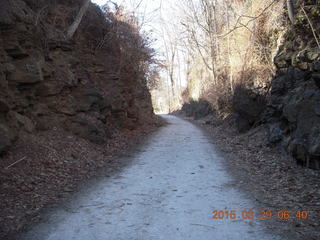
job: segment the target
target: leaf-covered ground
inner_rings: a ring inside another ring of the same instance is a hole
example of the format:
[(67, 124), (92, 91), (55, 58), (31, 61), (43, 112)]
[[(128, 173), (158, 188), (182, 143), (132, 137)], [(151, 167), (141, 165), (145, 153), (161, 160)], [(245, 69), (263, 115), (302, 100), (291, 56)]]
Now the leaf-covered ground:
[[(286, 232), (295, 233), (297, 239), (320, 239), (320, 176), (320, 171), (304, 168), (298, 165), (279, 147), (266, 146), (267, 129), (263, 126), (257, 127), (244, 134), (238, 134), (235, 130), (232, 120), (228, 121), (223, 121), (215, 120), (206, 125), (205, 120), (194, 121), (205, 129), (208, 134), (212, 137), (214, 142), (226, 160), (226, 164), (231, 173), (237, 178), (239, 187), (243, 189), (255, 199), (258, 205), (264, 210), (270, 210), (275, 214), (279, 211), (283, 211), (287, 210), (292, 214), (289, 220), (278, 220), (277, 216), (273, 216), (273, 220), (265, 220), (271, 231), (275, 231), (285, 235)], [(308, 219), (296, 219), (296, 211), (307, 210), (309, 214)]]
[(128, 163), (115, 161), (116, 157), (127, 152), (128, 148), (138, 144), (156, 128), (164, 123), (160, 120), (154, 125), (146, 125), (135, 130), (131, 131), (120, 131), (114, 134), (110, 140), (104, 145), (97, 145), (58, 129), (53, 130), (31, 135), (27, 134), (20, 138), (13, 148), (5, 155), (1, 157), (0, 166), (0, 239), (15, 239), (15, 235), (41, 219), (41, 216), (45, 209), (64, 200), (74, 192), (89, 179), (99, 175), (100, 172), (112, 174)]

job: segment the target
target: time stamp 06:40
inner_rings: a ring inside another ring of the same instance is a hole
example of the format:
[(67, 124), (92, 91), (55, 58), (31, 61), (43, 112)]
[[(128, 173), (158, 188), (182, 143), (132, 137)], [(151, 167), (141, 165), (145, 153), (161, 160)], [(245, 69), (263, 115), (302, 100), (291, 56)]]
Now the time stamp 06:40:
[(299, 219), (308, 219), (309, 214), (307, 210), (295, 211), (282, 210), (280, 211), (268, 211), (263, 210), (261, 211), (251, 211), (253, 210), (245, 211), (236, 211), (232, 210), (230, 211), (226, 210), (222, 211), (216, 210), (212, 212), (211, 220), (212, 219), (250, 219), (248, 220), (257, 219), (265, 220), (270, 219), (274, 219), (287, 220), (292, 218)]

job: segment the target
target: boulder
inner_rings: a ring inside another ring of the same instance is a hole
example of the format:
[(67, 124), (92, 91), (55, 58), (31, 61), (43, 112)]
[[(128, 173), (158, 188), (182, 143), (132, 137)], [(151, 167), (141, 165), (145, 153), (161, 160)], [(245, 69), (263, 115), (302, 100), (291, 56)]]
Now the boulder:
[[(196, 119), (204, 118), (205, 117), (211, 114), (214, 114), (213, 108), (212, 107), (208, 101), (201, 99), (198, 101), (190, 101), (189, 103), (185, 103), (182, 108), (182, 111), (184, 111), (188, 117), (193, 117)], [(148, 106), (147, 107), (148, 109)]]
[(31, 84), (41, 82), (42, 80), (39, 74), (25, 72), (20, 70), (18, 70), (15, 72), (10, 74), (7, 79), (8, 79), (9, 82), (12, 82), (20, 84)]
[(33, 122), (27, 117), (16, 112), (10, 112), (11, 116), (16, 119), (18, 123), (22, 126), (24, 130), (30, 133), (34, 132), (35, 128), (35, 126)]
[(8, 125), (1, 123), (0, 124), (0, 153), (7, 151), (9, 148), (13, 143), (16, 139), (17, 137), (17, 131), (13, 128), (8, 126)]
[[(266, 102), (263, 96), (262, 96), (257, 93), (256, 93), (249, 89), (247, 89), (241, 86), (238, 86), (235, 90), (234, 96), (233, 99), (233, 109), (239, 116), (238, 120), (238, 124), (242, 130), (246, 129), (247, 128), (246, 124), (252, 125), (259, 120), (262, 113), (265, 110), (266, 106)], [(244, 122), (246, 121), (247, 123)]]
[(239, 133), (243, 133), (248, 131), (249, 129), (250, 131), (251, 126), (250, 122), (246, 119), (242, 117), (239, 114), (236, 118), (236, 123), (237, 131), (238, 129)]
[(273, 79), (272, 82), (271, 94), (276, 95), (283, 95), (287, 90), (286, 86), (287, 78), (284, 74), (283, 76), (280, 76)]
[(53, 114), (51, 115), (42, 115), (37, 117), (35, 121), (36, 121), (36, 129), (39, 131), (44, 131), (51, 130), (55, 128), (60, 125), (60, 124), (65, 122), (66, 118), (67, 117), (61, 116), (57, 116)]
[(319, 109), (320, 95), (319, 91), (312, 90), (314, 88), (312, 84), (305, 84), (305, 87), (296, 88), (295, 91), (291, 91), (291, 96), (286, 98), (284, 104), (283, 117), (288, 120), (286, 122), (291, 139), (286, 149), (297, 161), (299, 164), (313, 168), (318, 168), (319, 162), (319, 134), (320, 124)]
[(90, 88), (80, 88), (73, 92), (72, 95), (75, 101), (76, 106), (76, 111), (79, 112), (85, 112), (90, 110), (93, 105), (100, 105), (102, 98), (101, 94), (99, 92), (96, 88), (92, 87)]
[(40, 104), (36, 104), (33, 108), (32, 113), (35, 117), (41, 116), (39, 117), (49, 115), (50, 111), (47, 105), (43, 103), (38, 103)]
[(98, 129), (95, 125), (88, 120), (84, 118), (80, 117), (75, 117), (70, 120), (65, 121), (64, 129), (76, 135), (95, 143), (101, 144), (105, 142), (106, 141), (106, 137), (105, 133), (102, 129)]
[(293, 138), (289, 144), (287, 150), (294, 159), (296, 159), (296, 160), (299, 165), (306, 166), (307, 161), (308, 157), (308, 152), (305, 145), (305, 141), (302, 139), (297, 138)]
[(66, 96), (62, 97), (60, 97), (60, 96), (56, 98), (57, 97), (53, 97), (49, 99), (48, 100), (48, 104), (49, 108), (53, 109), (54, 112), (61, 113), (67, 115), (72, 116), (76, 115), (77, 111), (76, 110), (76, 102), (73, 96), (69, 95)]
[(297, 121), (298, 111), (297, 107), (298, 103), (296, 100), (296, 102), (292, 101), (294, 102), (291, 102), (285, 105), (283, 109), (283, 115), (289, 122), (294, 123)]
[(270, 127), (270, 133), (268, 138), (268, 142), (272, 144), (274, 144), (280, 142), (283, 138), (283, 133), (279, 126), (276, 126), (274, 125)]
[(40, 96), (53, 96), (58, 94), (62, 91), (63, 87), (63, 85), (58, 83), (59, 82), (53, 81), (45, 81), (47, 82), (43, 82), (37, 87), (36, 94)]
[(9, 82), (13, 83), (24, 84), (32, 84), (37, 83), (43, 81), (43, 74), (40, 61), (37, 61), (33, 59), (29, 58), (28, 59), (20, 61), (18, 61), (15, 65), (15, 70), (9, 74), (8, 74), (7, 78)]
[(198, 104), (198, 106), (197, 110), (194, 115), (195, 119), (198, 119), (203, 118), (211, 114), (213, 114), (213, 110), (211, 106), (208, 102), (204, 100), (200, 100)]

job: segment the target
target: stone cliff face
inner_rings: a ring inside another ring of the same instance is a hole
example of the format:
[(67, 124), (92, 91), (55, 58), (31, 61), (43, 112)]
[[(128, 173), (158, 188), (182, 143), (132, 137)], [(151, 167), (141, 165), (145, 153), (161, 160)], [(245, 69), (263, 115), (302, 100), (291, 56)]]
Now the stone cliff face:
[(283, 44), (280, 48), (278, 54), (275, 58), (275, 63), (277, 67), (277, 76), (272, 80), (271, 98), (265, 116), (271, 127), (269, 141), (273, 143), (281, 142), (286, 150), (291, 155), (302, 165), (313, 168), (320, 169), (320, 47), (312, 32), (310, 24), (314, 24), (315, 31), (319, 33), (319, 5), (305, 6), (306, 15), (299, 9), (296, 19), (295, 25), (289, 28), (285, 35)]
[[(269, 130), (269, 134), (264, 142), (274, 146), (280, 143), (290, 156), (294, 158), (298, 164), (315, 169), (320, 169), (320, 46), (318, 33), (320, 32), (320, 27), (318, 23), (320, 19), (320, 8), (319, 1), (313, 0), (300, 0), (295, 2), (296, 8), (296, 14), (294, 24), (289, 24), (289, 20), (277, 31), (284, 34), (271, 35), (270, 40), (276, 42), (277, 48), (276, 55), (273, 60), (276, 70), (275, 76), (271, 79), (266, 78), (260, 82), (256, 75), (264, 76), (262, 72), (253, 71), (248, 73), (244, 73), (244, 84), (235, 87), (234, 92), (231, 97), (232, 101), (230, 108), (227, 112), (232, 120), (232, 122), (240, 133), (246, 132), (260, 125), (266, 126)], [(184, 105), (183, 110), (189, 115), (197, 118), (197, 114), (201, 117), (213, 114), (202, 107), (203, 103), (199, 102)], [(222, 110), (211, 102), (220, 117)], [(281, 39), (276, 39), (282, 35)]]
[(131, 35), (136, 35), (135, 30), (125, 23), (114, 19), (107, 19), (97, 6), (91, 4), (76, 33), (72, 40), (66, 40), (65, 31), (72, 22), (83, 1), (71, 0), (66, 1), (58, 0), (54, 1), (36, 0), (2, 0), (0, 11), (0, 153), (8, 150), (22, 132), (32, 133), (57, 128), (62, 128), (67, 131), (96, 143), (104, 143), (116, 129), (132, 129), (139, 124), (151, 122), (153, 117), (153, 112), (150, 95), (146, 85), (146, 80), (139, 64), (144, 61), (142, 55), (135, 63), (128, 52), (129, 48), (121, 45), (115, 27), (123, 26)]

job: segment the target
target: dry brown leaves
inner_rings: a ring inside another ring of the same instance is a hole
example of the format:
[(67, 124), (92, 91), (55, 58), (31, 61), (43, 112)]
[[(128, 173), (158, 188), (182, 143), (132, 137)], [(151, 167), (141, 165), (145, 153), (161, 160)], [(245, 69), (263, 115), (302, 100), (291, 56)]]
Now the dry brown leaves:
[(265, 208), (260, 210), (268, 210), (275, 211), (288, 210), (294, 212), (298, 210), (305, 210), (309, 211), (309, 219), (305, 220), (300, 220), (292, 218), (284, 221), (275, 220), (270, 222), (268, 227), (273, 231), (277, 231), (284, 235), (289, 233), (299, 239), (320, 239), (320, 177), (320, 171), (300, 167), (284, 152), (280, 146), (276, 147), (267, 146), (267, 131), (265, 127), (261, 126), (252, 130), (245, 134), (238, 134), (233, 126), (232, 122), (222, 122), (216, 121), (214, 125), (207, 125), (200, 121), (195, 122), (199, 124), (209, 132), (218, 148), (227, 161), (226, 164), (230, 171), (240, 183), (239, 186), (255, 198), (258, 205)]
[[(138, 143), (152, 131), (156, 129), (156, 125), (144, 125), (137, 129), (132, 131), (125, 130), (116, 132), (111, 139), (105, 145), (97, 145), (59, 129), (37, 133), (32, 135), (28, 134), (24, 134), (10, 151), (5, 156), (1, 157), (0, 166), (0, 239), (14, 239), (15, 234), (25, 230), (30, 224), (39, 220), (41, 216), (41, 212), (44, 208), (60, 201), (76, 190), (85, 180), (91, 178), (110, 166), (115, 171), (121, 167), (121, 163), (113, 163), (117, 155), (122, 154), (131, 146)], [(9, 168), (6, 167), (22, 158), (26, 158)]]

